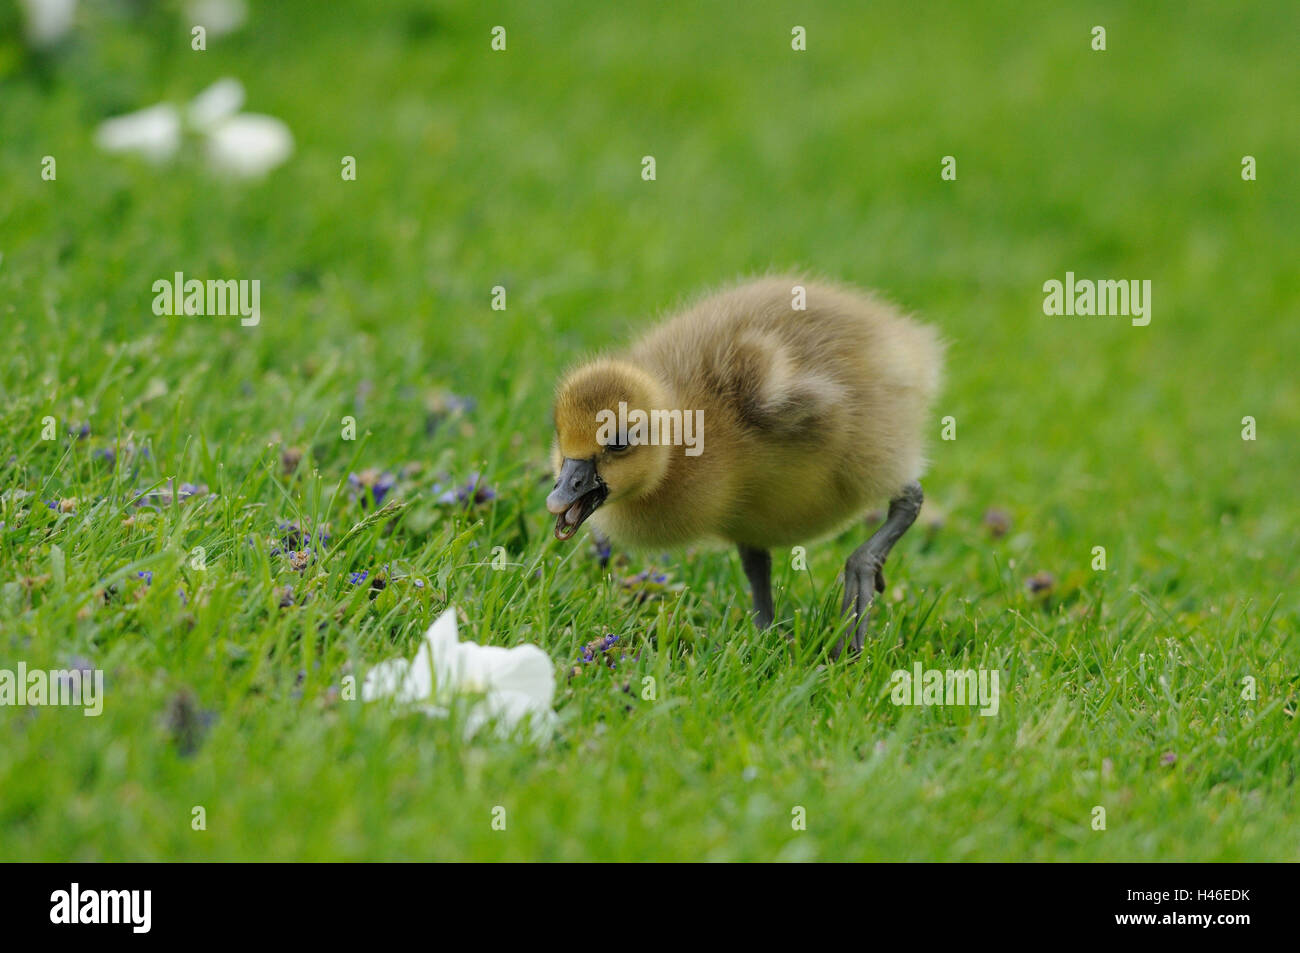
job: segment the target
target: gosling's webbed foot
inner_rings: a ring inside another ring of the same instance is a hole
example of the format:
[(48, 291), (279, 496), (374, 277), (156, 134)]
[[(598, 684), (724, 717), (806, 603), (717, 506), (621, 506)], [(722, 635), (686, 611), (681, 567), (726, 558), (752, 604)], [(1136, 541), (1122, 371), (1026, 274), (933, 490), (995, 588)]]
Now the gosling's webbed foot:
[[(850, 653), (857, 654), (863, 649), (871, 608), (876, 593), (884, 591), (883, 565), (886, 555), (873, 548), (869, 541), (853, 553), (845, 563), (845, 589), (841, 610), (842, 615), (851, 620)], [(832, 658), (838, 658), (842, 649), (842, 641), (832, 650)]]
[[(846, 562), (844, 575), (845, 590), (841, 611), (852, 627), (848, 636), (851, 654), (859, 654), (864, 646), (871, 606), (876, 593), (884, 592), (886, 584), (883, 572), (883, 565), (894, 545), (914, 522), (923, 501), (923, 495), (919, 483), (914, 482), (905, 486), (898, 497), (891, 500), (886, 520), (870, 539), (855, 550)], [(840, 639), (831, 651), (831, 659), (837, 659), (842, 652), (844, 639)]]

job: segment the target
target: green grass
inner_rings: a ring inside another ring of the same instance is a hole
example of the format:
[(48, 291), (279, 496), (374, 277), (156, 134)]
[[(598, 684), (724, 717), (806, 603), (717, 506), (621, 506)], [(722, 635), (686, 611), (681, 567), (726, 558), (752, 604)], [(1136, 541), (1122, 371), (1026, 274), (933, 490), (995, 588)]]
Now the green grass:
[[(1293, 4), (1095, 4), (1083, 12), (951, 2), (875, 9), (861, 4), (493, 4), (319, 5), (255, 2), (249, 26), (197, 53), (170, 5), (131, 21), (94, 19), (60, 55), (31, 60), (8, 32), (0, 42), (0, 309), (6, 334), (0, 414), (0, 667), (56, 668), (79, 656), (107, 673), (103, 716), (56, 708), (0, 708), (0, 859), (1298, 859), (1297, 473), (1300, 469), (1300, 290)], [(841, 563), (869, 528), (810, 543), (806, 573), (777, 553), (778, 610), (794, 643), (750, 627), (740, 566), (732, 552), (642, 553), (603, 573), (588, 542), (556, 543), (543, 504), (551, 387), (567, 363), (620, 342), (686, 296), (742, 274), (798, 267), (879, 290), (941, 328), (951, 343), (948, 383), (936, 411), (927, 498), (947, 515), (911, 532), (894, 552), (869, 654), (855, 664), (829, 663)], [(542, 646), (556, 662), (560, 731), (550, 748), (460, 738), (455, 725), (342, 699), (343, 678), (413, 647), (446, 604), (461, 609), (463, 639)], [(245, 82), (249, 109), (285, 119), (298, 142), (293, 160), (257, 185), (216, 181), (191, 154), (162, 170), (94, 148), (98, 121), (167, 98), (181, 103), (224, 74)], [(262, 322), (153, 316), (151, 283), (174, 273), (262, 280)], [(1044, 316), (1041, 284), (1065, 274), (1153, 280), (1153, 321)], [(890, 672), (924, 667), (1000, 669), (1000, 713), (891, 704)], [(346, 478), (370, 466), (401, 474), (398, 518), (368, 521)], [(330, 526), (329, 546), (301, 573), (267, 544), (285, 519)], [(636, 660), (566, 678), (582, 643), (608, 631), (637, 648)], [(479, 470), (499, 497), (467, 511), (435, 503), (432, 483)], [(169, 479), (208, 485), (207, 496), (141, 511), (130, 500)], [(641, 602), (619, 580), (655, 566), (685, 587)], [(428, 432), (426, 402), (443, 391), (475, 397), (477, 406)], [(1010, 514), (1010, 532), (995, 538), (982, 520), (990, 507)], [(382, 592), (347, 581), (389, 566)], [(1046, 600), (1026, 590), (1039, 571), (1057, 579)], [(488, 50), (492, 25), (508, 27), (508, 52)], [(808, 52), (790, 51), (793, 24), (808, 27)], [(1093, 24), (1108, 27), (1108, 51), (1088, 48)], [(957, 157), (958, 180), (940, 181), (941, 156)], [(937, 440), (943, 415), (957, 418), (957, 440)], [(341, 156), (357, 157), (358, 180), (341, 181)], [(508, 310), (489, 309), (492, 286), (508, 288)], [(641, 156), (656, 156), (658, 180), (641, 181)], [(1258, 182), (1239, 177), (1245, 154), (1258, 158)], [(57, 157), (57, 181), (40, 180), (43, 155)], [(280, 463), (287, 446), (304, 451), (292, 475)], [(1091, 570), (1093, 546), (1106, 547), (1108, 571)], [(1258, 440), (1242, 441), (1243, 416), (1257, 418)], [(206, 807), (207, 830), (191, 830), (193, 806)], [(357, 440), (340, 439), (345, 415), (357, 418)], [(42, 503), (76, 498), (72, 513)]]

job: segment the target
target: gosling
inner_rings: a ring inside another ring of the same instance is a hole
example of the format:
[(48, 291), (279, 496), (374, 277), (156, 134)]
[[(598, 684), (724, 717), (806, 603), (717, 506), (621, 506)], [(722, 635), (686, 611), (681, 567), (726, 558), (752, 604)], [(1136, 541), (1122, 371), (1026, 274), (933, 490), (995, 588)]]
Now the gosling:
[[(622, 355), (598, 358), (567, 373), (558, 388), (554, 410), (555, 438), (551, 461), (558, 481), (546, 500), (559, 540), (570, 539), (588, 518), (599, 533), (631, 548), (664, 548), (703, 540), (736, 545), (752, 593), (754, 621), (762, 629), (774, 622), (770, 550), (806, 542), (835, 531), (874, 505), (889, 500), (887, 515), (879, 529), (846, 559), (842, 611), (851, 630), (851, 652), (863, 649), (871, 602), (885, 588), (883, 565), (890, 551), (915, 520), (922, 504), (923, 432), (941, 377), (943, 346), (936, 332), (861, 291), (801, 279), (771, 277), (744, 283), (704, 298), (655, 328)], [(843, 638), (831, 650), (838, 658)]]

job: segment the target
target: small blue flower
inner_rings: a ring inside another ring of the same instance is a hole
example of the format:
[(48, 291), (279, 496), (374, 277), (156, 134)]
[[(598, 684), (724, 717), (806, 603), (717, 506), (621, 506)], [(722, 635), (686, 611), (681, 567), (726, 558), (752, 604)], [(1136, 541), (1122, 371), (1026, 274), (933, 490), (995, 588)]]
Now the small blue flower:
[(439, 494), (436, 498), (438, 503), (447, 504), (478, 504), (490, 501), (496, 498), (497, 494), (483, 479), (480, 473), (474, 471), (466, 483), (444, 490), (442, 483), (435, 483), (432, 488), (433, 492)]
[(153, 578), (153, 573), (147, 570), (137, 571), (137, 577), (143, 579), (147, 585), (151, 585)]
[(396, 483), (396, 479), (391, 473), (373, 468), (368, 468), (359, 473), (350, 473), (348, 477), (350, 492), (353, 497), (360, 500), (361, 506), (365, 508), (372, 497), (376, 506), (381, 506), (387, 494)]
[(352, 572), (349, 576), (349, 583), (352, 585), (358, 585), (364, 582), (368, 576), (368, 571), (366, 570), (356, 572)]
[(449, 418), (471, 412), (476, 408), (476, 401), (471, 397), (463, 397), (452, 393), (446, 392), (434, 396), (426, 401), (426, 420), (425, 427), (427, 435), (433, 436), (441, 424)]
[(159, 489), (146, 491), (137, 489), (132, 504), (137, 507), (166, 507), (172, 505), (174, 500), (180, 501), (195, 496), (205, 495), (208, 491), (208, 487), (204, 484), (182, 483), (178, 493), (174, 488), (174, 481), (169, 477), (165, 485)]
[[(312, 542), (312, 532), (303, 528), (295, 521), (283, 521), (278, 524), (278, 529), (281, 534), (277, 543), (273, 544), (269, 555), (280, 555), (282, 551), (292, 552), (300, 550), (313, 553)], [(317, 527), (316, 535), (320, 543), (327, 543), (331, 535), (325, 527)]]
[[(617, 667), (618, 662), (622, 660), (622, 655), (614, 651), (614, 646), (621, 640), (619, 635), (612, 633), (606, 633), (591, 640), (580, 646), (580, 662), (585, 664), (603, 661), (606, 667), (613, 669)], [(575, 673), (581, 670), (580, 667), (574, 669)]]

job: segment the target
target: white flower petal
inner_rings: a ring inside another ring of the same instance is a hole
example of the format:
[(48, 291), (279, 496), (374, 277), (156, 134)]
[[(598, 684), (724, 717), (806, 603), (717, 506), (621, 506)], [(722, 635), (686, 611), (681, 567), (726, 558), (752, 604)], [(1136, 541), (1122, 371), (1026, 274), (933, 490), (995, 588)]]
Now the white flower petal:
[(382, 662), (371, 668), (366, 675), (362, 686), (361, 695), (362, 700), (368, 702), (387, 697), (392, 697), (398, 694), (410, 667), (409, 661), (402, 659), (393, 659)]
[(136, 152), (155, 162), (162, 162), (172, 157), (180, 146), (181, 130), (179, 113), (175, 107), (165, 102), (136, 112), (106, 120), (100, 124), (95, 133), (95, 141), (101, 148), (111, 152)]
[(467, 687), (486, 692), (507, 691), (523, 694), (535, 700), (538, 704), (549, 708), (553, 700), (555, 688), (554, 667), (550, 657), (537, 646), (525, 645), (510, 648), (464, 643), (462, 647), (464, 672), (461, 681), (470, 683)]
[(557, 718), (551, 707), (538, 704), (534, 698), (524, 693), (509, 691), (491, 692), (467, 714), (464, 729), (466, 738), (473, 738), (486, 724), (493, 723), (497, 737), (508, 738), (516, 734), (526, 723), (528, 736), (533, 741), (541, 743), (548, 741), (553, 734)]
[(388, 696), (398, 703), (410, 703), (429, 699), (433, 691), (433, 674), (427, 647), (422, 644), (413, 660), (395, 659), (381, 662), (368, 672), (362, 686), (362, 701), (371, 701)]
[(188, 119), (191, 126), (198, 131), (207, 131), (221, 121), (235, 115), (243, 105), (245, 98), (244, 86), (236, 79), (227, 77), (217, 81), (195, 97), (188, 107)]
[[(483, 696), (466, 713), (465, 738), (471, 738), (488, 723), (494, 723), (500, 736), (511, 735), (526, 721), (531, 739), (541, 742), (551, 738), (557, 719), (551, 707), (555, 690), (554, 667), (548, 655), (534, 644), (508, 648), (459, 642), (455, 608), (448, 608), (428, 629), (413, 662), (393, 660), (379, 664), (367, 675), (362, 693), (363, 701), (386, 696), (401, 701), (418, 701), (433, 698), (448, 704), (458, 695), (478, 694)], [(445, 717), (448, 709), (436, 706), (422, 706), (425, 713)]]
[(25, 14), (25, 32), (28, 40), (33, 46), (44, 47), (53, 45), (63, 38), (71, 29), (75, 15), (76, 0), (19, 0)]
[(462, 646), (458, 639), (458, 628), (455, 608), (448, 607), (431, 625), (425, 634), (422, 649), (427, 649), (432, 661), (432, 665), (438, 691), (441, 696), (448, 696), (456, 691), (459, 680), (461, 650)]
[(416, 655), (411, 664), (411, 668), (406, 682), (403, 687), (404, 691), (399, 700), (403, 701), (424, 700), (433, 697), (435, 684), (434, 675), (430, 654), (426, 646), (422, 644), (417, 651)]
[(294, 148), (292, 135), (284, 122), (271, 116), (247, 113), (230, 117), (215, 124), (208, 134), (208, 156), (214, 167), (223, 173), (242, 178), (258, 177), (287, 160)]
[(206, 29), (208, 36), (214, 38), (233, 32), (243, 25), (247, 17), (247, 7), (243, 0), (193, 0), (187, 6), (186, 12), (191, 26), (202, 26)]

